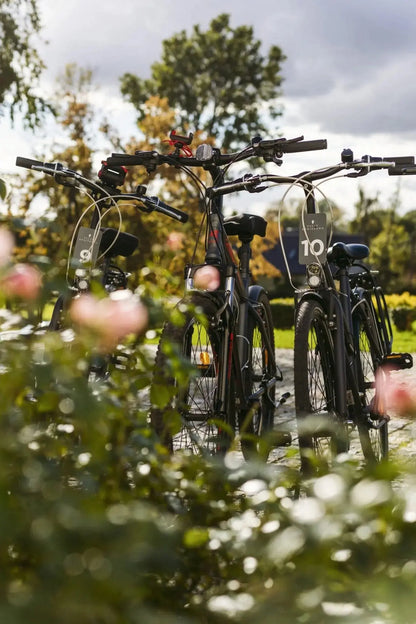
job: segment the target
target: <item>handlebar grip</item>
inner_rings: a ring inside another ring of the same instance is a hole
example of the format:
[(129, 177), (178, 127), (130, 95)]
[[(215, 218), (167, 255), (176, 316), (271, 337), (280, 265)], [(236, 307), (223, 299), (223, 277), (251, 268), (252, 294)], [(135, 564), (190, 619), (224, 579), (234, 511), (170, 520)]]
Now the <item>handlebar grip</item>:
[(284, 144), (284, 142), (281, 147), (281, 151), (285, 153), (292, 153), (317, 150), (327, 149), (327, 139), (318, 139), (316, 140), (302, 141)]
[(58, 169), (57, 164), (51, 163), (47, 163), (40, 161), (23, 157), (17, 157), (15, 165), (24, 168), (31, 169), (34, 167), (40, 167), (54, 170)]
[(396, 166), (388, 168), (388, 175), (392, 176), (397, 175), (416, 175), (416, 165), (414, 164), (397, 164), (396, 162)]
[(153, 160), (158, 159), (158, 153), (154, 151), (146, 151), (133, 154), (126, 154), (114, 153), (105, 160), (109, 166), (130, 166), (146, 164)]
[(215, 187), (211, 187), (206, 189), (206, 194), (208, 198), (213, 198), (221, 195), (221, 196), (237, 192), (244, 190), (249, 191), (250, 188), (254, 188), (259, 185), (262, 181), (261, 177), (253, 175), (245, 179), (241, 179), (226, 183), (222, 185)]
[(143, 197), (142, 199), (143, 203), (150, 205), (150, 207), (157, 211), (162, 213), (183, 223), (187, 222), (189, 217), (186, 213), (167, 204), (155, 196), (150, 197)]

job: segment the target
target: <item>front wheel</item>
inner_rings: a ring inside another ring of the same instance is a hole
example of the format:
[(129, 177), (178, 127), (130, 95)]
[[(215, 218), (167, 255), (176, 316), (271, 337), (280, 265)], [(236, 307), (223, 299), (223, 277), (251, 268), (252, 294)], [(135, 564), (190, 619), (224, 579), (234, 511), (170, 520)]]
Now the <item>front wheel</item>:
[(301, 301), (296, 315), (294, 353), (294, 374), (295, 402), (302, 473), (310, 474), (327, 468), (335, 456), (349, 449), (347, 426), (340, 418), (336, 411), (335, 388), (335, 365), (334, 346), (326, 315), (320, 302), (312, 299)]
[[(218, 392), (218, 379), (223, 363), (221, 357), (222, 350), (223, 332), (217, 318), (220, 305), (213, 296), (206, 293), (195, 293), (177, 305), (175, 315), (182, 317), (178, 325), (170, 321), (164, 326), (155, 361), (155, 369), (151, 390), (151, 400), (153, 404), (150, 414), (151, 425), (170, 452), (185, 451), (196, 454), (224, 454), (229, 447), (235, 431), (234, 393), (231, 387), (228, 392), (226, 405), (219, 411)], [(168, 400), (162, 399), (168, 393)]]

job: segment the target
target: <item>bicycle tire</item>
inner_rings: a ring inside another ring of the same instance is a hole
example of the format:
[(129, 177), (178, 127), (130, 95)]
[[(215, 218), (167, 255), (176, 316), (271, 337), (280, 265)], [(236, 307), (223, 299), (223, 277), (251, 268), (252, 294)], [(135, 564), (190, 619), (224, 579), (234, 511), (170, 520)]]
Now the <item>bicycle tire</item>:
[[(382, 376), (386, 374), (380, 365), (383, 359), (379, 341), (377, 335), (377, 329), (374, 323), (369, 304), (363, 302), (354, 315), (354, 332), (356, 343), (357, 363), (359, 388), (362, 399), (363, 417), (358, 419), (357, 426), (363, 455), (368, 462), (378, 462), (388, 458), (388, 420), (385, 416), (385, 406), (376, 386), (376, 374)], [(380, 379), (382, 387), (384, 382)]]
[(179, 326), (171, 322), (165, 324), (157, 351), (152, 388), (169, 387), (172, 395), (167, 404), (161, 408), (153, 406), (150, 411), (150, 421), (153, 428), (170, 453), (185, 451), (195, 454), (216, 455), (225, 453), (231, 444), (235, 430), (234, 393), (230, 384), (225, 414), (219, 414), (217, 406), (218, 376), (223, 363), (221, 361), (221, 348), (224, 334), (215, 319), (220, 307), (219, 301), (209, 294), (197, 292), (178, 303), (177, 310), (184, 310), (183, 323)]
[(298, 438), (302, 472), (308, 474), (327, 469), (337, 454), (348, 451), (349, 445), (347, 424), (341, 420), (335, 409), (335, 358), (333, 341), (325, 312), (319, 301), (312, 299), (306, 299), (300, 303), (296, 313), (294, 352), (294, 379), (296, 416), (298, 428)]
[[(253, 307), (249, 309), (247, 331), (247, 341), (250, 346), (248, 356), (245, 393), (248, 398), (260, 389), (262, 384), (277, 376), (277, 369), (274, 356), (275, 344), (272, 314), (269, 299), (265, 291), (260, 291), (255, 301), (251, 302)], [(275, 406), (275, 385), (273, 385), (251, 405), (248, 410), (240, 410), (238, 414), (242, 451), (246, 459), (255, 457), (266, 460), (270, 451), (272, 441), (271, 434), (273, 429)], [(273, 350), (272, 358), (269, 353), (269, 349)], [(258, 316), (254, 313), (253, 309), (257, 311)]]

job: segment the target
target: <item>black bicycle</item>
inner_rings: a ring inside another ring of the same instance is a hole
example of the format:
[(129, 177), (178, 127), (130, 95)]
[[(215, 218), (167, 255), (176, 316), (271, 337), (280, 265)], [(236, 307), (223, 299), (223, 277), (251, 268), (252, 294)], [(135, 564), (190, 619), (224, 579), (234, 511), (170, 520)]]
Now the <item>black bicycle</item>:
[(388, 456), (388, 416), (380, 388), (389, 370), (412, 367), (412, 357), (408, 353), (392, 353), (392, 330), (384, 295), (376, 280), (376, 273), (362, 262), (369, 254), (369, 248), (362, 244), (347, 244), (340, 242), (328, 247), (326, 214), (318, 211), (314, 183), (350, 170), (346, 177), (358, 177), (378, 169), (388, 169), (390, 173), (402, 171), (413, 162), (412, 158), (379, 158), (365, 157), (355, 161), (350, 150), (344, 150), (341, 163), (334, 166), (293, 176), (281, 176), (265, 174), (234, 181), (211, 190), (212, 194), (254, 189), (264, 191), (264, 183), (284, 184), (302, 186), (305, 194), (305, 208), (301, 218), (299, 248), (301, 260), (306, 266), (307, 286), (296, 291), (294, 356), (295, 400), (302, 471), (308, 475), (328, 465), (334, 456), (349, 451), (352, 431), (358, 431), (362, 452), (367, 461), (380, 461)]
[[(137, 152), (133, 155), (115, 154), (107, 159), (109, 164), (119, 166), (144, 165), (150, 173), (163, 163), (179, 168), (196, 180), (204, 206), (205, 259), (203, 264), (190, 263), (185, 270), (186, 297), (176, 307), (181, 319), (180, 324), (170, 321), (165, 325), (157, 353), (152, 395), (157, 399), (158, 389), (172, 387), (172, 397), (168, 404), (151, 410), (152, 425), (171, 452), (178, 450), (211, 454), (224, 453), (236, 438), (240, 441), (244, 455), (266, 457), (274, 444), (291, 440), (286, 433), (273, 431), (275, 410), (288, 396), (277, 397), (277, 385), (283, 379), (275, 357), (274, 331), (269, 298), (263, 287), (252, 283), (250, 271), (251, 243), (255, 236), (265, 237), (267, 223), (263, 217), (244, 213), (224, 219), (222, 193), (208, 193), (200, 178), (190, 168), (201, 167), (210, 174), (213, 184), (221, 185), (231, 164), (254, 157), (280, 164), (283, 154), (326, 148), (326, 141), (304, 141), (302, 137), (291, 140), (284, 139), (268, 140), (255, 139), (239, 153), (225, 154), (207, 144), (198, 146), (195, 156), (189, 155), (189, 146), (184, 156), (181, 149), (191, 143), (192, 138), (173, 134), (175, 149), (173, 153)], [(208, 267), (218, 271), (219, 285), (215, 291), (197, 290), (198, 273)], [(230, 237), (236, 237), (239, 241), (234, 245)], [(234, 246), (238, 248), (236, 259)]]
[[(134, 204), (142, 211), (148, 213), (155, 211), (184, 223), (189, 219), (187, 214), (161, 201), (157, 196), (146, 196), (146, 187), (139, 185), (134, 193), (122, 193), (120, 188), (124, 183), (127, 171), (121, 167), (111, 166), (103, 161), (97, 180), (90, 180), (76, 171), (67, 168), (60, 163), (48, 163), (17, 156), (16, 165), (53, 176), (54, 180), (57, 184), (87, 190), (90, 203), (75, 226), (70, 245), (67, 268), (67, 291), (60, 294), (56, 299), (48, 328), (55, 331), (65, 328), (67, 308), (73, 299), (91, 290), (93, 282), (99, 285), (109, 296), (116, 291), (128, 289), (128, 272), (119, 265), (119, 259), (129, 257), (137, 249), (139, 241), (135, 235), (121, 230), (122, 223), (121, 206)], [(124, 354), (120, 352), (107, 355), (100, 353), (91, 356), (88, 373), (90, 378), (104, 379), (109, 375), (112, 365), (117, 365)], [(118, 227), (104, 227), (105, 218), (109, 213), (118, 215)], [(87, 220), (88, 226), (82, 225)]]

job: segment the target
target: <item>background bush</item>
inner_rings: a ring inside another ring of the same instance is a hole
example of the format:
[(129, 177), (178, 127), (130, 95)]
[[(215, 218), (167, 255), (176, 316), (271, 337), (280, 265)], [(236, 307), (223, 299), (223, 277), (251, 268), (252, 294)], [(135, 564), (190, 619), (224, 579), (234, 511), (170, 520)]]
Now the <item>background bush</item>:
[(281, 329), (291, 329), (294, 325), (294, 300), (290, 298), (286, 298), (284, 299), (275, 299), (271, 300), (271, 307), (273, 322), (275, 327)]

